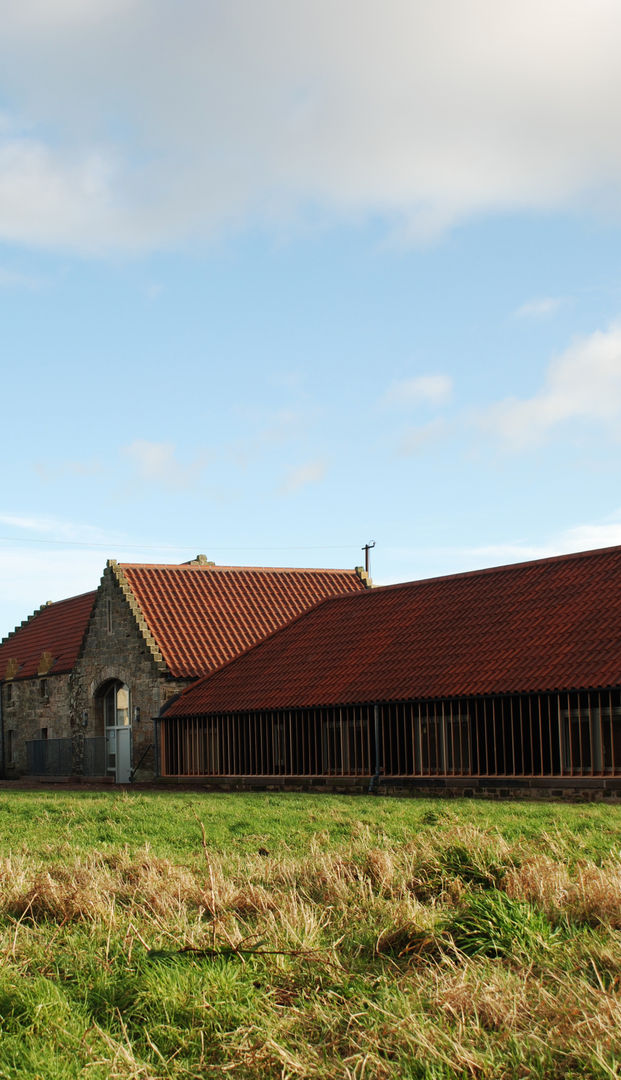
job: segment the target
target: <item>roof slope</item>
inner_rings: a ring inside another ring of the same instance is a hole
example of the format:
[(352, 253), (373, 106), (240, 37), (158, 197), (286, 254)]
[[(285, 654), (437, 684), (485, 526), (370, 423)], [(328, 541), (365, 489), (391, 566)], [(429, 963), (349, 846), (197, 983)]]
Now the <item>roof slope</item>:
[(299, 615), (328, 597), (365, 590), (365, 582), (355, 570), (231, 567), (191, 563), (178, 565), (143, 565), (119, 564), (118, 569), (130, 588), (142, 615), (170, 673), (177, 677), (195, 677), (216, 669)]
[(45, 674), (58, 674), (70, 672), (75, 664), (97, 593), (93, 591), (57, 602), (44, 605), (0, 644), (0, 679), (12, 678), (22, 679)]
[(340, 704), (621, 685), (621, 548), (613, 548), (381, 588), (327, 601), (210, 677), (199, 681), (168, 708), (166, 716)]

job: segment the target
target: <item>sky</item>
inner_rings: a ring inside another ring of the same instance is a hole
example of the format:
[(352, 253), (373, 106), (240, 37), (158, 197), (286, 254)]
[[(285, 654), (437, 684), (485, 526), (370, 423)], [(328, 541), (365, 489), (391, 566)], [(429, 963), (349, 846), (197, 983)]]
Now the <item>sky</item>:
[(621, 543), (621, 5), (615, 0), (276, 0), (0, 0), (0, 336), (2, 388), (0, 534), (0, 638), (42, 603), (96, 588), (106, 561), (179, 562), (203, 553), (222, 565), (358, 566), (370, 541), (372, 580), (383, 584)]

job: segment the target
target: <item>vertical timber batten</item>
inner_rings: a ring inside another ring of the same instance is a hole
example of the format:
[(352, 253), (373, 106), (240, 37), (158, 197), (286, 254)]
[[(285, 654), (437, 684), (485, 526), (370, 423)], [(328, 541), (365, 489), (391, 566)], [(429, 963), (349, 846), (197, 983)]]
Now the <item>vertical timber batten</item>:
[(507, 778), (513, 781), (586, 778), (590, 781), (621, 775), (621, 689), (513, 695), (493, 698), (466, 698), (336, 706), (168, 718), (165, 714), (158, 719), (159, 769), (162, 777), (210, 778), (244, 777), (349, 780), (373, 777), (381, 761), (381, 779)]

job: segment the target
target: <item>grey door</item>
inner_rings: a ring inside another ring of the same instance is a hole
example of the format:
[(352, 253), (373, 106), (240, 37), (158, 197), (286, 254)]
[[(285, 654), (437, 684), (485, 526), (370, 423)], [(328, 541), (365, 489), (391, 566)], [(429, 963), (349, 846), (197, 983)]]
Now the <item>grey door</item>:
[(117, 783), (127, 783), (130, 781), (131, 761), (131, 727), (116, 727), (116, 756), (115, 760), (116, 768), (116, 776), (115, 778)]

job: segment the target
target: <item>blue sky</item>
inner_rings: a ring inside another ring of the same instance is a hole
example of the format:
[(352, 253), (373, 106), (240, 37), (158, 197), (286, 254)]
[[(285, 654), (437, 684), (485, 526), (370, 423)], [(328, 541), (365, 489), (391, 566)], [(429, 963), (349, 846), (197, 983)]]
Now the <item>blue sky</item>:
[(221, 564), (352, 566), (363, 561), (362, 544), (374, 540), (372, 575), (379, 584), (621, 542), (621, 141), (619, 128), (621, 7), (607, 0), (499, 4), (488, 0), (264, 1), (25, 0), (5, 11), (0, 55), (0, 301), (3, 403), (0, 521), (0, 635), (42, 603), (95, 587), (108, 556), (124, 561), (179, 561), (203, 552)]

